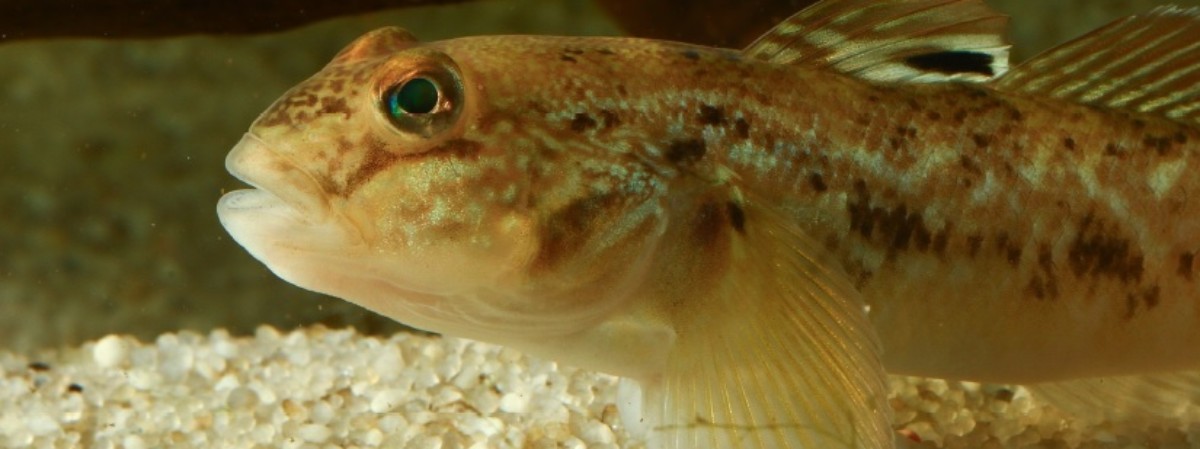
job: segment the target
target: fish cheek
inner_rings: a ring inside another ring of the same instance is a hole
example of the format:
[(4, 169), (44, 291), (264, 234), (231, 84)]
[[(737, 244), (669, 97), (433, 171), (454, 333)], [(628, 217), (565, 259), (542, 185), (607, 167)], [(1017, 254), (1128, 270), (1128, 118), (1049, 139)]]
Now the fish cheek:
[(644, 276), (665, 222), (660, 216), (658, 204), (641, 197), (615, 192), (605, 192), (582, 198), (541, 216), (536, 227), (538, 244), (528, 265), (528, 275), (533, 289), (542, 297), (554, 300), (561, 299), (562, 304), (546, 305), (549, 309), (570, 307), (567, 303), (587, 303), (597, 311), (625, 300)]
[(399, 284), (424, 292), (491, 290), (496, 291), (511, 291), (522, 278), (521, 268), (532, 256), (536, 241), (532, 238), (534, 221), (524, 214), (494, 205), (472, 203), (469, 198), (444, 195), (436, 202), (439, 192), (399, 193), (382, 188), (375, 190), (370, 186), (361, 191), (362, 199), (350, 205), (347, 215), (356, 227), (362, 228), (366, 245), (373, 253), (385, 255), (388, 261), (386, 269), (394, 271), (393, 279)]
[(621, 198), (613, 194), (600, 194), (576, 201), (547, 216), (541, 224), (539, 233), (542, 239), (537, 253), (531, 267), (535, 272), (545, 272), (553, 270), (569, 260), (586, 246), (588, 238), (597, 231), (602, 224), (600, 220), (614, 211), (621, 203)]

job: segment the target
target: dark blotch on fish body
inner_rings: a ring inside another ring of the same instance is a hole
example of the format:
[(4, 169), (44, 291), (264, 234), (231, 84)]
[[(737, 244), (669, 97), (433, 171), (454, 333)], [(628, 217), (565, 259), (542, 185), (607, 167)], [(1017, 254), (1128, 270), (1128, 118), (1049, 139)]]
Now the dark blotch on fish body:
[(674, 164), (681, 165), (689, 165), (699, 161), (706, 154), (707, 150), (704, 140), (695, 138), (672, 141), (668, 146), (665, 155), (668, 161)]
[(621, 124), (621, 120), (616, 113), (606, 109), (598, 111), (603, 124), (603, 129), (610, 129), (617, 126)]
[(942, 229), (935, 234), (930, 246), (934, 252), (940, 255), (944, 255), (946, 249), (949, 243), (950, 237), (950, 232), (952, 227), (952, 223), (947, 223)]
[(1026, 288), (1028, 293), (1038, 300), (1053, 300), (1058, 298), (1059, 294), (1057, 277), (1054, 271), (1053, 251), (1050, 245), (1043, 243), (1039, 245), (1037, 252), (1037, 269), (1041, 272), (1034, 274)]
[(352, 115), (352, 111), (348, 106), (344, 98), (338, 97), (328, 97), (321, 97), (321, 109), (318, 111), (323, 114), (343, 114), (345, 119), (349, 119)]
[(1071, 137), (1066, 137), (1063, 142), (1064, 146), (1065, 147), (1069, 150), (1073, 150), (1072, 151), (1076, 149), (1076, 144), (1075, 140)]
[(810, 174), (809, 179), (810, 184), (816, 192), (825, 192), (828, 187), (825, 182), (821, 174), (815, 172)]
[(551, 269), (567, 256), (573, 253), (586, 243), (587, 237), (595, 226), (607, 225), (612, 210), (619, 208), (622, 202), (622, 196), (614, 194), (604, 194), (590, 197), (574, 202), (550, 215), (542, 224), (541, 235), (545, 236), (540, 245), (533, 262), (534, 269)]
[(1068, 250), (1068, 261), (1076, 277), (1088, 276), (1113, 278), (1124, 283), (1132, 283), (1140, 280), (1143, 273), (1143, 257), (1132, 248), (1130, 240), (1116, 236), (1111, 229), (1106, 229), (1103, 223), (1092, 215), (1088, 215), (1081, 220), (1078, 233)]
[(995, 242), (997, 251), (1004, 256), (1011, 266), (1015, 267), (1019, 265), (1019, 263), (1022, 251), (1020, 245), (1011, 240), (1007, 232), (1001, 232), (996, 235)]
[(972, 136), (973, 141), (978, 148), (987, 148), (989, 145), (991, 140), (989, 136), (982, 134), (975, 133)]
[(748, 122), (743, 118), (737, 118), (734, 125), (738, 136), (744, 139), (749, 138), (750, 134), (750, 126)]
[(1028, 293), (1038, 300), (1046, 300), (1048, 295), (1046, 282), (1038, 275), (1034, 275), (1025, 289), (1029, 292)]
[(574, 63), (577, 62), (576, 56), (581, 56), (584, 52), (582, 49), (574, 48), (565, 48), (560, 56), (560, 60)]
[(727, 202), (727, 215), (728, 213), (730, 223), (737, 232), (744, 234), (745, 230), (745, 215), (743, 209), (735, 202)]
[(920, 251), (927, 251), (933, 242), (934, 236), (925, 224), (922, 216), (917, 212), (909, 212), (906, 204), (901, 204), (889, 210), (882, 207), (874, 207), (864, 181), (859, 180), (854, 183), (855, 197), (847, 201), (847, 210), (850, 216), (850, 229), (860, 234), (864, 239), (877, 241), (887, 246), (888, 258), (893, 258), (900, 252), (913, 247)]
[(597, 124), (596, 120), (586, 113), (581, 112), (575, 114), (575, 115), (570, 123), (570, 129), (575, 132), (581, 133), (588, 130), (595, 128)]
[(394, 164), (401, 157), (384, 148), (384, 144), (380, 141), (376, 139), (370, 139), (366, 146), (367, 150), (362, 162), (356, 170), (348, 176), (340, 193), (344, 196), (348, 196), (376, 175)]
[(702, 125), (718, 126), (723, 125), (726, 121), (723, 110), (719, 107), (704, 104), (700, 106), (699, 120)]
[(967, 237), (968, 253), (970, 257), (975, 257), (978, 253), (982, 246), (983, 238), (981, 235), (975, 234)]
[(1154, 309), (1159, 304), (1160, 298), (1160, 288), (1156, 285), (1138, 293), (1130, 293), (1126, 295), (1126, 308), (1125, 319), (1128, 320), (1134, 317), (1140, 305), (1147, 311)]
[(1193, 279), (1193, 266), (1195, 253), (1189, 251), (1181, 254), (1178, 260), (1178, 267), (1177, 271), (1178, 275), (1190, 281)]
[(977, 162), (973, 159), (966, 155), (962, 155), (960, 158), (960, 164), (963, 169), (972, 175), (978, 176), (982, 176), (983, 174), (982, 170)]
[(904, 63), (918, 70), (934, 72), (950, 75), (955, 74), (980, 74), (989, 77), (995, 75), (991, 66), (994, 61), (991, 55), (984, 53), (964, 51), (943, 51), (912, 56), (907, 58)]
[(1148, 135), (1143, 139), (1143, 144), (1147, 149), (1151, 149), (1161, 156), (1166, 155), (1172, 147), (1172, 137), (1159, 137)]

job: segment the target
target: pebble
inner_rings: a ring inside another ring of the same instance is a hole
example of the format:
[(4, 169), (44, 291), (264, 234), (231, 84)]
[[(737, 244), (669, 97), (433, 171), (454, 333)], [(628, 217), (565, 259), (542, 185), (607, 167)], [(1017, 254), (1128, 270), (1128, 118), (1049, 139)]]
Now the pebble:
[(126, 363), (129, 355), (129, 349), (127, 344), (121, 337), (114, 335), (109, 335), (99, 340), (95, 345), (92, 350), (93, 359), (97, 365), (103, 368), (112, 368), (122, 366)]
[(393, 410), (400, 405), (406, 395), (403, 391), (395, 389), (387, 389), (375, 395), (371, 400), (370, 410), (374, 413), (385, 413)]

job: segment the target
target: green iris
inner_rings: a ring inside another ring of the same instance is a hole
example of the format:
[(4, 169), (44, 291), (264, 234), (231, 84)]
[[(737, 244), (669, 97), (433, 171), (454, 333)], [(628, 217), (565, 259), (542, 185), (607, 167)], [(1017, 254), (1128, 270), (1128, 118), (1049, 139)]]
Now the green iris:
[(434, 111), (438, 104), (439, 96), (438, 86), (432, 81), (426, 78), (413, 78), (396, 87), (392, 88), (387, 96), (388, 110), (393, 117), (399, 117), (405, 114), (426, 114)]

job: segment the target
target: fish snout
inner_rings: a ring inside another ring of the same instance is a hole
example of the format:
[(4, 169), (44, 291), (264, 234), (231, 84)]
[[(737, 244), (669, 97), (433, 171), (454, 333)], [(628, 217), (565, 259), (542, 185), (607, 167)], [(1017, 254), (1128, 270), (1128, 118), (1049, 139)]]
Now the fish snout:
[(246, 133), (227, 155), (225, 162), (227, 171), (236, 178), (296, 209), (299, 215), (309, 220), (318, 220), (331, 212), (327, 194), (317, 180), (284, 152), (278, 151), (261, 138), (253, 133)]

